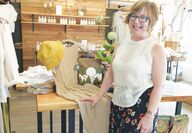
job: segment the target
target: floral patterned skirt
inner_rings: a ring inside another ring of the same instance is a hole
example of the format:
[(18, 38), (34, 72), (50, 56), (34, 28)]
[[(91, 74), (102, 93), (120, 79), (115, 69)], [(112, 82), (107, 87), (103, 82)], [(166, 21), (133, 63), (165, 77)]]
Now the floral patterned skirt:
[(138, 133), (141, 131), (137, 130), (137, 126), (140, 120), (144, 115), (146, 113), (149, 101), (149, 100), (153, 87), (150, 88), (148, 88), (139, 98), (136, 104), (131, 107), (123, 107), (117, 106), (112, 103), (111, 104), (110, 121), (109, 129), (109, 133)]

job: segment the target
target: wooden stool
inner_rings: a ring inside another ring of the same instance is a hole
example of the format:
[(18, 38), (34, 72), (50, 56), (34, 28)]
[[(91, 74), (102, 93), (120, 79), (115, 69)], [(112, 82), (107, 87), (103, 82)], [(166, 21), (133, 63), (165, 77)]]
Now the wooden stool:
[[(75, 133), (75, 109), (79, 109), (78, 104), (74, 101), (69, 100), (58, 96), (56, 93), (51, 93), (47, 94), (41, 95), (36, 95), (37, 107), (37, 123), (38, 133), (42, 133), (43, 132), (42, 123), (42, 112), (50, 111), (50, 132), (52, 133), (53, 131), (52, 120), (52, 111), (55, 110), (61, 110), (61, 131), (62, 133), (66, 133), (66, 110), (69, 110), (69, 133)], [(83, 123), (80, 115), (79, 122), (79, 133), (83, 133)]]

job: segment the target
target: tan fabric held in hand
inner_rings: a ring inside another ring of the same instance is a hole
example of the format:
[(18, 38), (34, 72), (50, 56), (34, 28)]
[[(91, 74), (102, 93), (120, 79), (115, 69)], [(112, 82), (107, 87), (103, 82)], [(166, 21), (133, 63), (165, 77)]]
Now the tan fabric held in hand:
[(77, 79), (77, 73), (75, 69), (74, 68), (77, 62), (78, 52), (78, 46), (79, 45), (75, 44), (69, 47), (65, 47), (65, 55), (59, 65), (53, 69), (54, 78), (55, 76), (56, 91), (59, 96), (64, 97), (68, 99), (77, 101), (77, 102), (79, 106), (85, 128), (88, 133), (107, 133), (108, 131), (109, 123), (109, 119), (110, 103), (111, 97), (109, 94), (104, 96), (102, 100), (97, 104), (93, 107), (90, 103), (80, 102), (79, 100), (82, 98), (96, 95), (99, 91), (101, 89), (91, 84), (79, 85), (78, 86)]

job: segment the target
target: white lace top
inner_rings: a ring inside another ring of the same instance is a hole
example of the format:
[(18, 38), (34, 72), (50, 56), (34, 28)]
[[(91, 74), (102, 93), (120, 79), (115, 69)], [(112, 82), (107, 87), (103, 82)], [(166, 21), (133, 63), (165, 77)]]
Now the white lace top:
[(151, 52), (152, 48), (155, 43), (155, 40), (151, 37), (140, 41), (134, 41), (127, 38), (122, 43), (119, 47), (116, 52), (116, 55), (112, 64), (112, 66), (114, 77), (114, 91), (112, 101), (114, 104), (123, 107), (129, 107), (135, 104), (140, 96), (142, 95), (144, 91), (153, 86), (152, 79), (152, 57)]

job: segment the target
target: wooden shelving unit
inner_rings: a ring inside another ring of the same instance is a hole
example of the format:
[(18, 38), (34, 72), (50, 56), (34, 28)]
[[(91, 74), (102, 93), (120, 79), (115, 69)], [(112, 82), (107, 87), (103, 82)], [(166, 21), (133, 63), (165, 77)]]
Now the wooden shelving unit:
[(92, 27), (99, 27), (100, 26), (107, 27), (110, 25), (88, 25), (74, 24), (66, 24), (52, 23), (45, 23), (35, 22), (25, 21), (21, 21), (21, 23), (26, 24), (36, 24), (49, 25), (60, 25), (73, 26), (79, 26)]
[[(28, 12), (23, 12), (20, 14), (25, 15), (29, 15), (42, 16), (46, 16), (59, 17), (67, 17), (71, 18), (69, 17), (74, 18), (87, 18), (94, 19), (97, 17), (95, 16), (82, 16), (68, 15), (60, 15), (52, 14), (42, 13)], [(104, 17), (103, 15), (103, 19), (107, 19), (110, 17)]]
[[(66, 33), (67, 26), (71, 26), (86, 27), (98, 27), (98, 31), (99, 31), (99, 27), (109, 27), (109, 25), (101, 24), (103, 25), (94, 24), (96, 25), (83, 25), (78, 23), (76, 24), (62, 24), (57, 22), (55, 23), (44, 23), (36, 22), (38, 21), (34, 19), (36, 18), (37, 20), (37, 17), (41, 16), (52, 17), (60, 18), (62, 17), (67, 18), (82, 19), (96, 19), (96, 16), (79, 16), (67, 15), (63, 15), (49, 14), (43, 13), (27, 12), (22, 12), (21, 15), (22, 13), (22, 17), (24, 17), (24, 15), (31, 15), (30, 18), (31, 16), (31, 21), (27, 20), (22, 20), (21, 23), (24, 24), (32, 24), (32, 30), (34, 33), (34, 28), (36, 24), (41, 25), (55, 25), (64, 26), (64, 30)], [(107, 19), (110, 17), (103, 17), (103, 19)]]
[[(88, 42), (96, 44), (102, 41), (105, 33), (105, 29), (108, 28), (108, 24), (105, 23), (111, 18), (106, 16), (106, 1), (100, 0), (85, 0), (81, 1), (71, 0), (67, 0), (67, 3), (58, 1), (36, 0), (23, 0), (19, 3), (21, 3), (21, 11), (19, 15), (21, 16), (21, 23), (23, 51), (23, 62), (24, 70), (27, 70), (29, 66), (36, 66), (36, 55), (35, 51), (37, 42), (42, 42), (48, 40), (63, 40), (68, 39), (73, 40), (79, 42), (82, 40), (87, 40)], [(99, 14), (102, 14), (104, 19), (102, 25), (93, 22), (94, 18), (95, 20)], [(62, 5), (62, 15), (56, 15), (56, 5), (58, 4)], [(78, 16), (78, 12), (79, 8), (83, 8), (84, 16)], [(81, 19), (88, 20), (87, 25), (80, 25)], [(42, 21), (37, 21), (41, 18), (46, 18), (48, 23), (40, 23)], [(57, 19), (53, 21), (55, 23), (49, 23), (48, 19), (52, 19), (50, 18)], [(63, 19), (68, 18), (68, 23)], [(50, 2), (53, 5), (50, 9)], [(72, 23), (69, 23), (69, 20), (72, 20)], [(45, 6), (46, 3), (46, 8)]]

